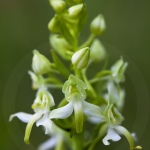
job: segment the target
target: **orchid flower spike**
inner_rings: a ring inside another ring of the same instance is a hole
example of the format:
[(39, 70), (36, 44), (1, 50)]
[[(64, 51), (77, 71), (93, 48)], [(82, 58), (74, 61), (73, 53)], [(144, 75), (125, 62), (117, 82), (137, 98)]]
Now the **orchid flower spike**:
[(33, 109), (35, 113), (34, 114), (30, 114), (22, 112), (19, 112), (11, 115), (9, 119), (10, 122), (14, 117), (20, 118), (19, 119), (23, 122), (28, 123), (26, 127), (24, 140), (26, 144), (30, 144), (29, 139), (33, 124), (36, 122), (36, 125), (39, 126), (41, 125), (45, 127), (45, 134), (47, 134), (49, 133), (51, 129), (52, 122), (53, 121), (49, 120), (50, 107), (54, 106), (55, 105), (54, 100), (52, 96), (48, 91), (43, 88), (41, 88), (37, 93), (36, 98), (33, 103), (32, 108)]
[(85, 92), (86, 87), (85, 83), (80, 79), (74, 76), (75, 75), (70, 75), (68, 80), (65, 82), (62, 90), (65, 95), (66, 100), (69, 102), (66, 106), (53, 110), (50, 114), (50, 119), (56, 118), (63, 119), (69, 117), (73, 112), (74, 110), (75, 122), (76, 128), (76, 132), (78, 133), (82, 132), (82, 129), (84, 117), (83, 114), (90, 117), (103, 117), (103, 115), (101, 109), (97, 106), (89, 103), (85, 101), (86, 97), (86, 90)]

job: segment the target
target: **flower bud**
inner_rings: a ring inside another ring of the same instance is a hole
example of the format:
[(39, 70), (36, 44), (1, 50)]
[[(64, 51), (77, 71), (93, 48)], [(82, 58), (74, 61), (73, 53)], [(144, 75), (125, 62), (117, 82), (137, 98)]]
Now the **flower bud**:
[(78, 69), (82, 69), (86, 67), (88, 64), (89, 59), (90, 55), (90, 51), (89, 47), (86, 47), (74, 53), (72, 57), (72, 64), (76, 66)]
[(43, 55), (41, 54), (36, 50), (34, 50), (33, 53), (34, 55), (32, 61), (32, 67), (33, 71), (37, 74), (44, 74), (49, 72), (50, 70), (50, 65), (51, 65), (49, 60)]
[(90, 58), (91, 58), (93, 62), (100, 62), (104, 60), (106, 55), (106, 51), (104, 47), (101, 42), (97, 39), (96, 38), (90, 48)]
[(50, 0), (50, 3), (53, 9), (58, 13), (60, 13), (65, 10), (66, 6), (66, 3), (62, 0)]
[(37, 75), (33, 72), (32, 71), (28, 71), (29, 76), (30, 75), (32, 82), (32, 87), (34, 90), (38, 89), (44, 84), (44, 80), (42, 76), (41, 75)]
[(103, 15), (101, 14), (97, 16), (91, 23), (90, 28), (92, 33), (96, 35), (100, 35), (105, 31), (106, 27), (105, 21)]
[(71, 18), (79, 18), (81, 15), (82, 11), (84, 7), (84, 5), (83, 4), (79, 4), (74, 6), (73, 6), (68, 9), (69, 15)]
[(56, 33), (60, 33), (61, 29), (60, 28), (60, 23), (57, 15), (55, 15), (49, 23), (48, 25), (48, 29), (52, 32)]

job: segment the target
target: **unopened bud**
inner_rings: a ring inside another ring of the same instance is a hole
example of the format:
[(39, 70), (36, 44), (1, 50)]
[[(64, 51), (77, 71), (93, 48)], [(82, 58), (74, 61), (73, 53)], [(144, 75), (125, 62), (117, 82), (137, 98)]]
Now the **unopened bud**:
[(50, 70), (50, 65), (51, 65), (49, 60), (43, 55), (41, 54), (36, 50), (34, 50), (33, 53), (34, 55), (32, 61), (32, 67), (33, 71), (37, 74), (44, 74), (49, 72)]
[(65, 10), (66, 6), (66, 3), (62, 0), (50, 0), (50, 3), (53, 9), (58, 13), (60, 13)]
[(56, 33), (60, 33), (61, 29), (60, 31), (60, 23), (57, 15), (55, 15), (49, 23), (48, 26), (48, 28), (51, 32)]
[(81, 16), (82, 11), (84, 7), (84, 5), (83, 4), (79, 4), (74, 6), (73, 6), (68, 9), (69, 15), (71, 18), (77, 18)]
[(96, 35), (100, 35), (105, 31), (106, 27), (105, 21), (103, 15), (101, 14), (99, 15), (92, 21), (90, 26), (91, 30), (92, 33)]
[(91, 58), (93, 62), (99, 62), (103, 61), (106, 55), (106, 51), (104, 47), (101, 42), (97, 39), (96, 38), (90, 48), (90, 58)]
[(76, 66), (78, 69), (82, 69), (86, 67), (88, 64), (89, 59), (90, 55), (90, 51), (89, 47), (86, 47), (74, 53), (72, 57), (72, 64)]

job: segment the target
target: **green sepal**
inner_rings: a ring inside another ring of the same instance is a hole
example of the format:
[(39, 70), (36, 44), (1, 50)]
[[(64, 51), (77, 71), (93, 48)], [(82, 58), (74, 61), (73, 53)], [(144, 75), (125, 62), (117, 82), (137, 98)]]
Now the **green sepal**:
[(61, 61), (53, 50), (51, 51), (52, 55), (52, 56), (56, 66), (62, 75), (67, 78), (69, 77), (70, 73), (68, 70)]

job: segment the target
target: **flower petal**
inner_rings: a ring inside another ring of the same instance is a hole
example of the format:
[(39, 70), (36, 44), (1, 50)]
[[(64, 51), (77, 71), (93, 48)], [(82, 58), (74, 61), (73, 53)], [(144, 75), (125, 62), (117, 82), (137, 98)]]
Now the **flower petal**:
[(68, 117), (72, 114), (73, 110), (73, 106), (72, 102), (69, 102), (68, 104), (63, 107), (56, 109), (55, 108), (52, 112), (51, 110), (50, 117), (50, 119), (55, 118), (63, 119)]
[(42, 116), (42, 113), (36, 113), (33, 115), (32, 116), (26, 127), (24, 140), (26, 144), (30, 144), (29, 139), (32, 128), (33, 124)]
[(129, 143), (130, 147), (130, 150), (132, 150), (134, 147), (134, 140), (132, 136), (128, 130), (122, 126), (118, 126), (120, 125), (113, 127), (115, 128), (117, 132), (120, 132), (118, 133), (124, 135), (127, 139)]
[(41, 125), (45, 127), (45, 134), (51, 133), (52, 122), (49, 118), (49, 113), (48, 113), (44, 114), (44, 115), (41, 119), (37, 121), (36, 125), (37, 127)]
[(107, 141), (110, 140), (114, 141), (118, 141), (122, 138), (111, 128), (109, 128), (107, 134), (103, 139), (104, 140), (102, 140), (105, 145), (109, 145), (110, 143)]
[(81, 101), (83, 102), (83, 111), (86, 116), (90, 117), (94, 117), (103, 118), (103, 115), (101, 109), (97, 106), (89, 103), (85, 101)]
[(40, 146), (36, 149), (39, 150), (48, 150), (52, 148), (56, 145), (57, 141), (57, 140), (56, 136), (54, 136), (52, 137), (43, 143), (39, 145)]
[(22, 112), (18, 112), (18, 113), (13, 114), (9, 117), (9, 121), (12, 121), (13, 118), (16, 117), (21, 120), (21, 121), (26, 123), (29, 122), (29, 121), (33, 115), (31, 114), (26, 113)]
[(74, 109), (75, 118), (76, 132), (78, 133), (82, 132), (83, 122), (84, 119), (83, 112), (82, 100), (78, 98), (79, 99), (74, 99), (73, 101), (75, 102), (73, 103)]

